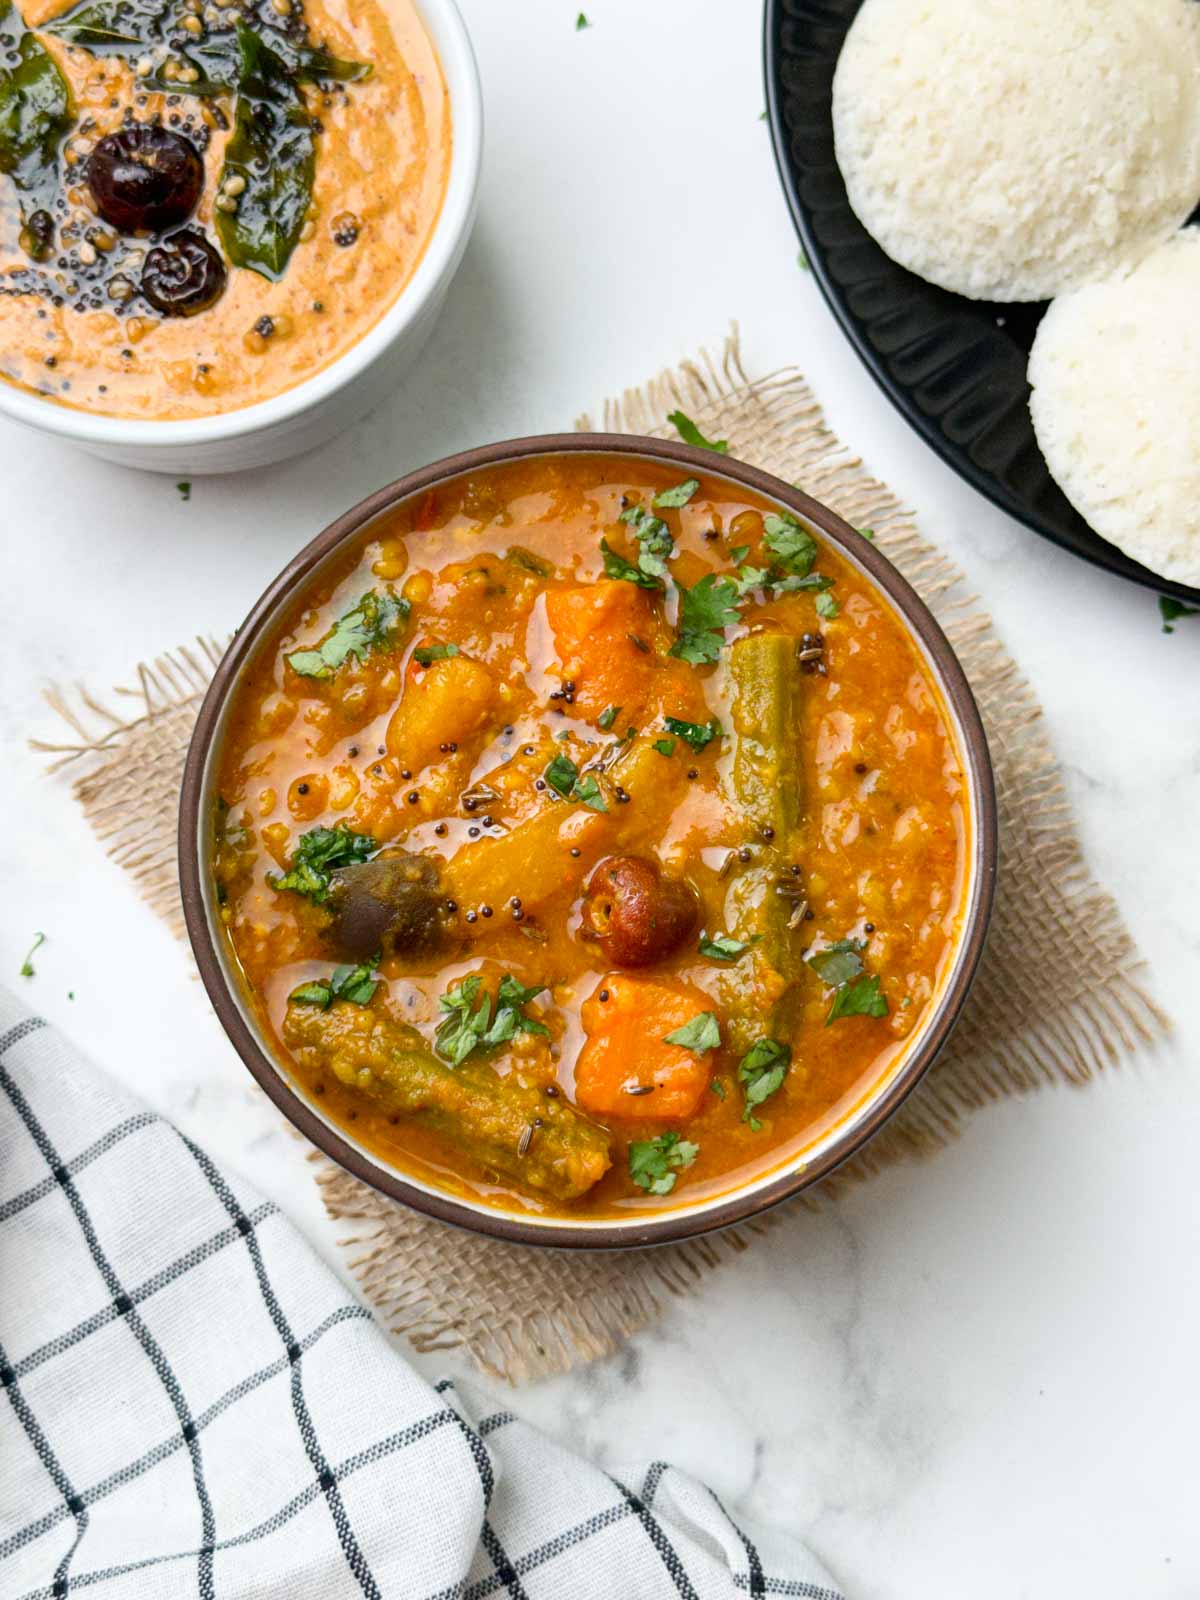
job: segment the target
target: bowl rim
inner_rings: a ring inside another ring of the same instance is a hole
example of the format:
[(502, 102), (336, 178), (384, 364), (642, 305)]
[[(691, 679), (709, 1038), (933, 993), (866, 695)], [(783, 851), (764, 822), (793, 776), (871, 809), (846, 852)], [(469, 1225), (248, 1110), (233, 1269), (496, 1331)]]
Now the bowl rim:
[[(750, 1220), (827, 1176), (874, 1137), (921, 1080), (950, 1036), (983, 954), (993, 904), (998, 855), (998, 823), (993, 771), (984, 727), (965, 673), (941, 627), (911, 585), (882, 553), (834, 512), (774, 475), (724, 455), (669, 441), (628, 434), (570, 433), (526, 436), (460, 452), (405, 475), (367, 497), (335, 520), (297, 553), (256, 601), (213, 674), (192, 732), (182, 782), (177, 846), (185, 924), (205, 988), (227, 1035), (256, 1080), (295, 1128), (352, 1176), (427, 1216), (503, 1241), (573, 1249), (611, 1250), (677, 1242)], [(427, 1189), (374, 1158), (315, 1112), (248, 1024), (218, 951), (220, 932), (209, 918), (201, 873), (205, 779), (226, 700), (282, 601), (337, 547), (351, 542), (382, 514), (412, 496), (463, 474), (527, 457), (563, 454), (626, 455), (725, 478), (786, 506), (811, 523), (880, 587), (930, 662), (960, 742), (971, 810), (971, 853), (966, 875), (967, 916), (954, 962), (923, 1032), (884, 1085), (847, 1116), (814, 1160), (777, 1169), (767, 1178), (690, 1207), (624, 1220), (604, 1219), (583, 1228), (472, 1204), (441, 1190)]]
[(451, 162), (442, 205), (415, 271), (383, 313), (358, 341), (334, 361), (277, 395), (243, 407), (196, 419), (162, 420), (108, 416), (61, 405), (0, 380), (0, 416), (78, 444), (165, 452), (229, 441), (275, 429), (328, 402), (356, 381), (421, 315), (456, 268), (470, 235), (476, 211), (482, 158), (483, 102), (476, 57), (456, 0), (414, 0), (440, 62), (451, 112)]

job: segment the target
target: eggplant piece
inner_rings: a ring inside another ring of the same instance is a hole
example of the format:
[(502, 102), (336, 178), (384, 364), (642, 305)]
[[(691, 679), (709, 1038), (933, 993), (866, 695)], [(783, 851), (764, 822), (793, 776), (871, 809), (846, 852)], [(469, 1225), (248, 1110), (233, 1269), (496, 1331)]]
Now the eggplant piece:
[(368, 861), (348, 864), (331, 873), (328, 906), (331, 916), (328, 932), (339, 952), (350, 960), (365, 961), (377, 955), (418, 957), (434, 954), (445, 945), (453, 920), (446, 908), (446, 895), (435, 863), (429, 857), (402, 851), (385, 851)]
[(387, 1113), (413, 1117), (470, 1157), (487, 1172), (501, 1174), (526, 1189), (564, 1201), (576, 1200), (594, 1186), (611, 1166), (611, 1137), (561, 1096), (551, 1098), (538, 1089), (501, 1077), (484, 1062), (467, 1062), (454, 1069), (434, 1056), (418, 1033), (374, 1009), (340, 1002), (325, 1010), (291, 1000), (284, 1019), (283, 1040), (305, 1066), (330, 1070), (341, 1083), (378, 1103)]

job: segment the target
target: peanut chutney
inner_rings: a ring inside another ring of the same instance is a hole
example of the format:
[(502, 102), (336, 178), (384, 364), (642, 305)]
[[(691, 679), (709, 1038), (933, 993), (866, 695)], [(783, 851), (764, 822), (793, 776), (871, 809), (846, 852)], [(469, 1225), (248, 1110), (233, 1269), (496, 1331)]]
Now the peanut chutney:
[(0, 0), (0, 377), (17, 387), (90, 412), (142, 420), (197, 419), (242, 408), (286, 392), (350, 351), (396, 300), (422, 257), (440, 212), (451, 163), (451, 111), (440, 64), (412, 0), (85, 0), (64, 10), (59, 0)]
[(721, 479), (590, 453), (532, 458), (448, 482), (388, 513), (357, 546), (299, 591), (236, 693), (219, 759), (214, 868), (220, 914), (260, 1026), (300, 1092), (380, 1159), (454, 1195), (545, 1215), (598, 1218), (664, 1209), (723, 1192), (800, 1156), (892, 1073), (937, 996), (960, 937), (970, 825), (961, 755), (937, 686), (896, 612), (855, 566), (788, 513)]

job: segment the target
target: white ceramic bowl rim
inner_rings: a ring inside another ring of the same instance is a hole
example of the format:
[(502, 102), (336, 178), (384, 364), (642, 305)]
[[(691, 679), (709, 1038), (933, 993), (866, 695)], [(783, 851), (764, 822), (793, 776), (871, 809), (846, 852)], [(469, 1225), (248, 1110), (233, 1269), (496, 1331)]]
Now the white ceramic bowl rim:
[(351, 349), (318, 372), (277, 396), (230, 412), (194, 420), (158, 421), (93, 415), (26, 392), (0, 379), (0, 412), (25, 425), (87, 445), (168, 449), (209, 444), (271, 429), (315, 407), (356, 380), (422, 311), (456, 257), (473, 219), (481, 162), (483, 123), (482, 97), (477, 66), (467, 30), (454, 0), (416, 0), (441, 64), (452, 111), (452, 149), (450, 174), (440, 214), (415, 273), (380, 319)]

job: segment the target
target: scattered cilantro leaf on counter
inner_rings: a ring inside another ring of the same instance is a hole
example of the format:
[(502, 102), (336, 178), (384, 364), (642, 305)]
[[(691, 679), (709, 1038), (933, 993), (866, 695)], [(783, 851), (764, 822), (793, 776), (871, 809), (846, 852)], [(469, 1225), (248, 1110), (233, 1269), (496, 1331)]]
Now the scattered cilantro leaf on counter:
[(37, 974), (32, 959), (34, 955), (46, 941), (45, 933), (37, 932), (34, 941), (25, 958), (19, 970), (19, 975), (26, 978), (31, 978)]
[(275, 890), (287, 890), (304, 896), (319, 904), (327, 900), (331, 873), (338, 868), (367, 860), (379, 848), (373, 837), (355, 832), (343, 821), (332, 828), (318, 827), (305, 832), (297, 842), (288, 872), (281, 874), (267, 874), (267, 881)]
[(736, 607), (737, 589), (732, 579), (708, 573), (690, 589), (680, 588), (679, 636), (669, 654), (694, 664), (706, 664), (717, 660), (724, 642), (721, 630), (739, 620), (739, 613)]
[(880, 991), (880, 981), (877, 975), (862, 975), (839, 988), (826, 1021), (826, 1026), (844, 1016), (863, 1016), (880, 1018), (888, 1014), (888, 1001)]
[(289, 995), (289, 1000), (296, 1003), (315, 1005), (327, 1011), (335, 1000), (344, 1000), (360, 1006), (368, 1006), (379, 985), (379, 980), (373, 977), (374, 961), (359, 965), (341, 965), (335, 968), (328, 979), (311, 981), (301, 985)]
[(611, 548), (606, 539), (602, 539), (600, 546), (603, 557), (605, 578), (630, 582), (647, 589), (660, 590), (662, 586), (658, 578), (637, 567)]
[(846, 937), (807, 957), (808, 963), (827, 986), (837, 988), (859, 976), (864, 969), (860, 953), (865, 947), (864, 941)]
[(742, 1058), (737, 1070), (738, 1080), (744, 1087), (745, 1101), (742, 1120), (748, 1123), (754, 1132), (762, 1126), (753, 1113), (754, 1109), (780, 1088), (785, 1078), (791, 1062), (790, 1046), (765, 1036), (756, 1041)]
[(598, 727), (605, 731), (611, 730), (622, 708), (615, 704), (609, 704), (598, 717), (597, 722)]
[(805, 253), (802, 250), (798, 252), (797, 261), (801, 270), (806, 272), (810, 270), (810, 264)]
[(326, 639), (314, 648), (294, 652), (287, 657), (288, 665), (300, 676), (328, 679), (351, 655), (362, 661), (371, 651), (390, 647), (409, 616), (409, 602), (389, 593), (379, 594), (371, 591), (364, 595), (355, 607), (339, 619)]
[(721, 735), (721, 725), (715, 718), (704, 724), (699, 724), (683, 720), (667, 715), (664, 719), (667, 730), (685, 741), (693, 751), (700, 752), (715, 738)]
[(717, 1048), (721, 1041), (719, 1024), (713, 1012), (706, 1011), (698, 1014), (685, 1024), (663, 1037), (664, 1041), (701, 1054)]
[(828, 592), (820, 592), (816, 595), (815, 604), (815, 609), (822, 618), (829, 620), (836, 618), (840, 611), (840, 606), (837, 600)]
[(190, 481), (181, 481), (176, 484), (177, 490), (185, 503), (191, 499), (191, 492), (192, 486)]
[(580, 31), (590, 28), (592, 24), (584, 12), (579, 12), (576, 19), (575, 30)]
[(460, 654), (459, 645), (452, 643), (418, 647), (413, 652), (413, 656), (419, 665), (426, 669), (435, 661), (453, 658)]
[(522, 1008), (543, 991), (543, 986), (526, 987), (508, 973), (499, 982), (494, 1013), (491, 994), (481, 992), (483, 979), (473, 974), (439, 998), (439, 1005), (445, 1014), (435, 1033), (437, 1051), (454, 1066), (460, 1065), (476, 1049), (494, 1048), (523, 1033), (549, 1034), (546, 1024), (526, 1016)]
[(653, 504), (656, 509), (679, 509), (686, 505), (701, 487), (698, 479), (690, 478), (673, 487), (662, 491), (654, 497)]
[(669, 414), (666, 419), (669, 424), (674, 427), (682, 440), (692, 446), (711, 450), (724, 455), (728, 450), (728, 441), (711, 441), (704, 436), (694, 422), (679, 409)]
[(1162, 621), (1162, 632), (1169, 635), (1175, 631), (1173, 623), (1181, 618), (1200, 615), (1200, 608), (1192, 608), (1171, 597), (1165, 596), (1159, 596), (1159, 608)]
[(739, 957), (761, 939), (762, 935), (755, 935), (748, 940), (741, 940), (727, 934), (719, 933), (710, 936), (702, 934), (699, 941), (699, 954), (707, 958), (724, 961), (732, 961)]
[(673, 756), (677, 741), (673, 738), (663, 738), (654, 741), (653, 748), (665, 757)]
[(651, 1140), (632, 1142), (629, 1147), (629, 1168), (632, 1181), (648, 1193), (659, 1196), (669, 1194), (675, 1186), (677, 1171), (689, 1167), (694, 1162), (700, 1150), (696, 1143), (685, 1140), (675, 1131), (668, 1131)]

